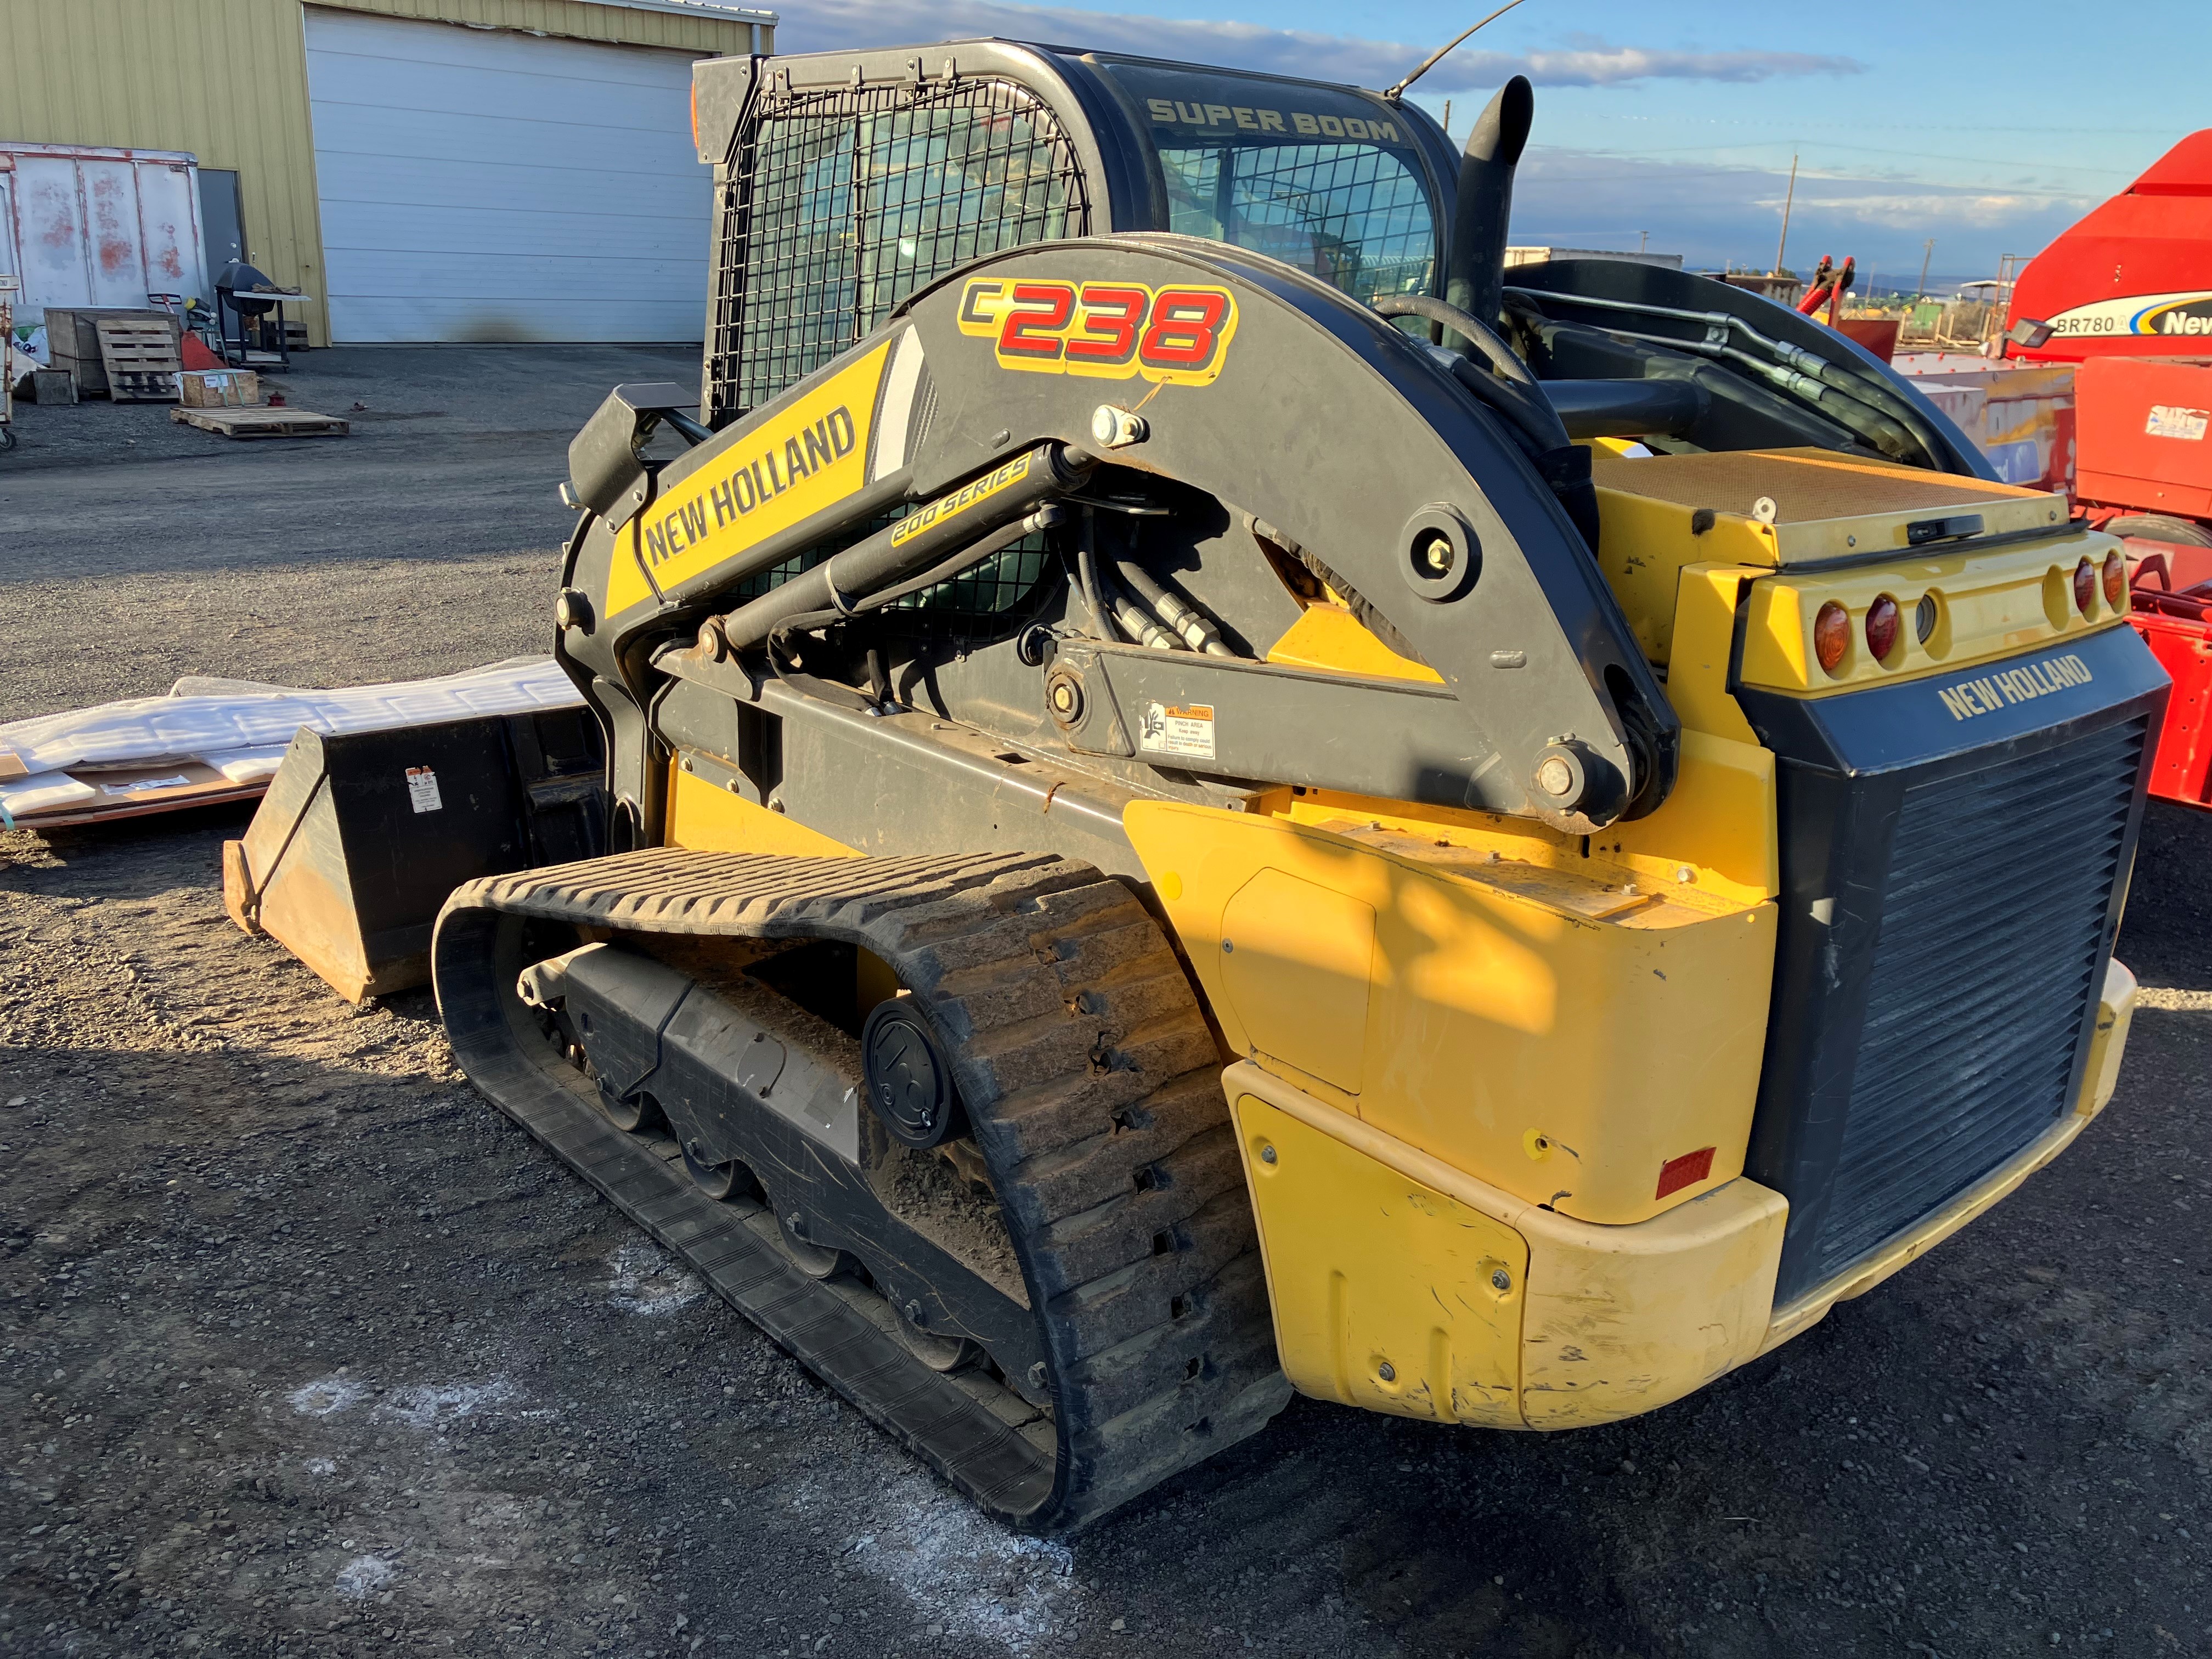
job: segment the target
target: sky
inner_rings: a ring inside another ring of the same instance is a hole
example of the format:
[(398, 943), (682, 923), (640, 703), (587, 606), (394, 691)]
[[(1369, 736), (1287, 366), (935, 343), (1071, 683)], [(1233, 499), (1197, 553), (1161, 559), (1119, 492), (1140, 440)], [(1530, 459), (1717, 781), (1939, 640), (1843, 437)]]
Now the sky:
[[(1939, 5), (1844, 8), (1706, 0), (1663, 6), (1624, 0), (1525, 0), (1431, 70), (1410, 94), (1440, 116), (1449, 97), (1455, 137), (1507, 76), (1526, 73), (1537, 87), (1535, 128), (1516, 188), (1515, 242), (1680, 252), (1693, 268), (1773, 264), (1793, 155), (1799, 164), (1785, 263), (1803, 272), (1822, 255), (1854, 256), (1876, 287), (1916, 286), (1925, 258), (1932, 289), (1996, 274), (2003, 255), (2030, 255), (2212, 116), (2202, 66), (2212, 28), (2205, 0), (2105, 0), (2098, 6), (2019, 0), (2002, 8)], [(1304, 0), (1132, 0), (1030, 6), (991, 0), (799, 0), (784, 8), (779, 51), (896, 46), (986, 33), (1386, 87), (1492, 7), (1401, 0), (1386, 11)]]

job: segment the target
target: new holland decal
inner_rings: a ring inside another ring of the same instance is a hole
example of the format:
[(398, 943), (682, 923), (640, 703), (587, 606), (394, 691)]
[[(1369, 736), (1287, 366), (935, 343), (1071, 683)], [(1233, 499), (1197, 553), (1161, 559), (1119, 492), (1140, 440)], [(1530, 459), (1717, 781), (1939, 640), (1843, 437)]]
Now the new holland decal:
[(1964, 720), (2091, 683), (2093, 673), (2079, 655), (2070, 654), (2022, 666), (1999, 670), (1936, 689), (1942, 702), (1955, 720)]
[(1190, 386), (1209, 386), (1221, 373), (1238, 321), (1236, 297), (1225, 289), (1201, 286), (1152, 288), (1133, 283), (973, 277), (963, 289), (957, 323), (963, 334), (994, 340), (997, 363), (1005, 369)]
[(888, 342), (733, 441), (646, 507), (623, 532), (630, 556), (618, 551), (610, 574), (608, 606), (611, 615), (693, 580), (862, 488), (876, 399), (891, 346)]

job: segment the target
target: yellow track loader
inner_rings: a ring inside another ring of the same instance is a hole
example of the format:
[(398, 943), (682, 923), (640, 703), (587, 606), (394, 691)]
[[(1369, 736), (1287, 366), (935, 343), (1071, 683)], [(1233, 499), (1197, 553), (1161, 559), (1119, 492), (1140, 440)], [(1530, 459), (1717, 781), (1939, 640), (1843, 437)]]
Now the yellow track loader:
[(2122, 557), (2051, 496), (2008, 486), (1930, 403), (1849, 341), (1752, 293), (1631, 261), (1506, 264), (1506, 213), (1533, 107), (1525, 82), (1501, 91), (1459, 154), (1419, 108), (1350, 88), (996, 40), (701, 64), (694, 87), (700, 160), (715, 169), (715, 252), (702, 383), (619, 386), (573, 442), (556, 648), (605, 737), (605, 855), (471, 881), (444, 905), (431, 959), (454, 1049), (477, 1085), (830, 1384), (994, 1513), (1032, 1528), (1073, 1528), (1262, 1427), (1293, 1393), (1441, 1423), (1552, 1431), (1664, 1406), (1787, 1340), (1967, 1222), (2064, 1149), (2113, 1091), (2134, 987), (2112, 955), (2166, 681), (2130, 628)]

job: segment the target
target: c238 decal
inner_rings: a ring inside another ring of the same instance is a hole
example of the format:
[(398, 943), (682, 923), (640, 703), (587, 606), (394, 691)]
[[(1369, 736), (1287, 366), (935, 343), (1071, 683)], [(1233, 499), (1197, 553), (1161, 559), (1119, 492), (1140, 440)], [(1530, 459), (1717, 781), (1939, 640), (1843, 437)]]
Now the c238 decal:
[(964, 285), (957, 323), (963, 334), (994, 340), (996, 362), (1005, 369), (1191, 386), (1208, 386), (1220, 374), (1237, 322), (1237, 302), (1227, 289), (1212, 287), (1152, 287), (1127, 283), (973, 278)]

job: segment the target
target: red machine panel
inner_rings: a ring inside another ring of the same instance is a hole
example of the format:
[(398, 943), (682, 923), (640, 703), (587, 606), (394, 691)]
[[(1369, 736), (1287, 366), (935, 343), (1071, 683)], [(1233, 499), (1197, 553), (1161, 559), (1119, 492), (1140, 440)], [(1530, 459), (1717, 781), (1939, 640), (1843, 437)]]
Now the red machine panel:
[[(2096, 208), (2031, 261), (2014, 287), (2007, 331), (2027, 320), (2049, 324), (2053, 332), (2041, 349), (2007, 348), (2013, 359), (2075, 363), (2075, 500), (2100, 524), (2118, 512), (2169, 514), (2212, 537), (2212, 129), (2184, 138), (2123, 193)], [(2175, 683), (2153, 765), (2152, 793), (2201, 808), (2212, 806), (2212, 548), (2129, 538), (2134, 624)]]
[(2212, 549), (2131, 538), (2125, 544), (2131, 568), (2134, 625), (2174, 682), (2158, 743), (2149, 786), (2152, 795), (2197, 807), (2212, 806)]
[(2085, 501), (2200, 519), (2212, 519), (2212, 357), (2191, 359), (2099, 356), (2084, 361), (2076, 372), (2076, 494)]
[(2203, 626), (2153, 615), (2139, 615), (2132, 620), (2175, 684), (2159, 739), (2149, 788), (2154, 796), (2200, 807), (2212, 805), (2212, 733), (2207, 731), (2207, 701), (2212, 695), (2212, 642)]
[(2101, 356), (2158, 356), (2212, 348), (2212, 129), (2183, 139), (2123, 193), (2104, 203), (2054, 241), (2025, 269), (2014, 287), (2008, 325), (2027, 319), (2050, 323), (2055, 332), (2044, 348), (2008, 354), (2034, 361), (2079, 361)]

